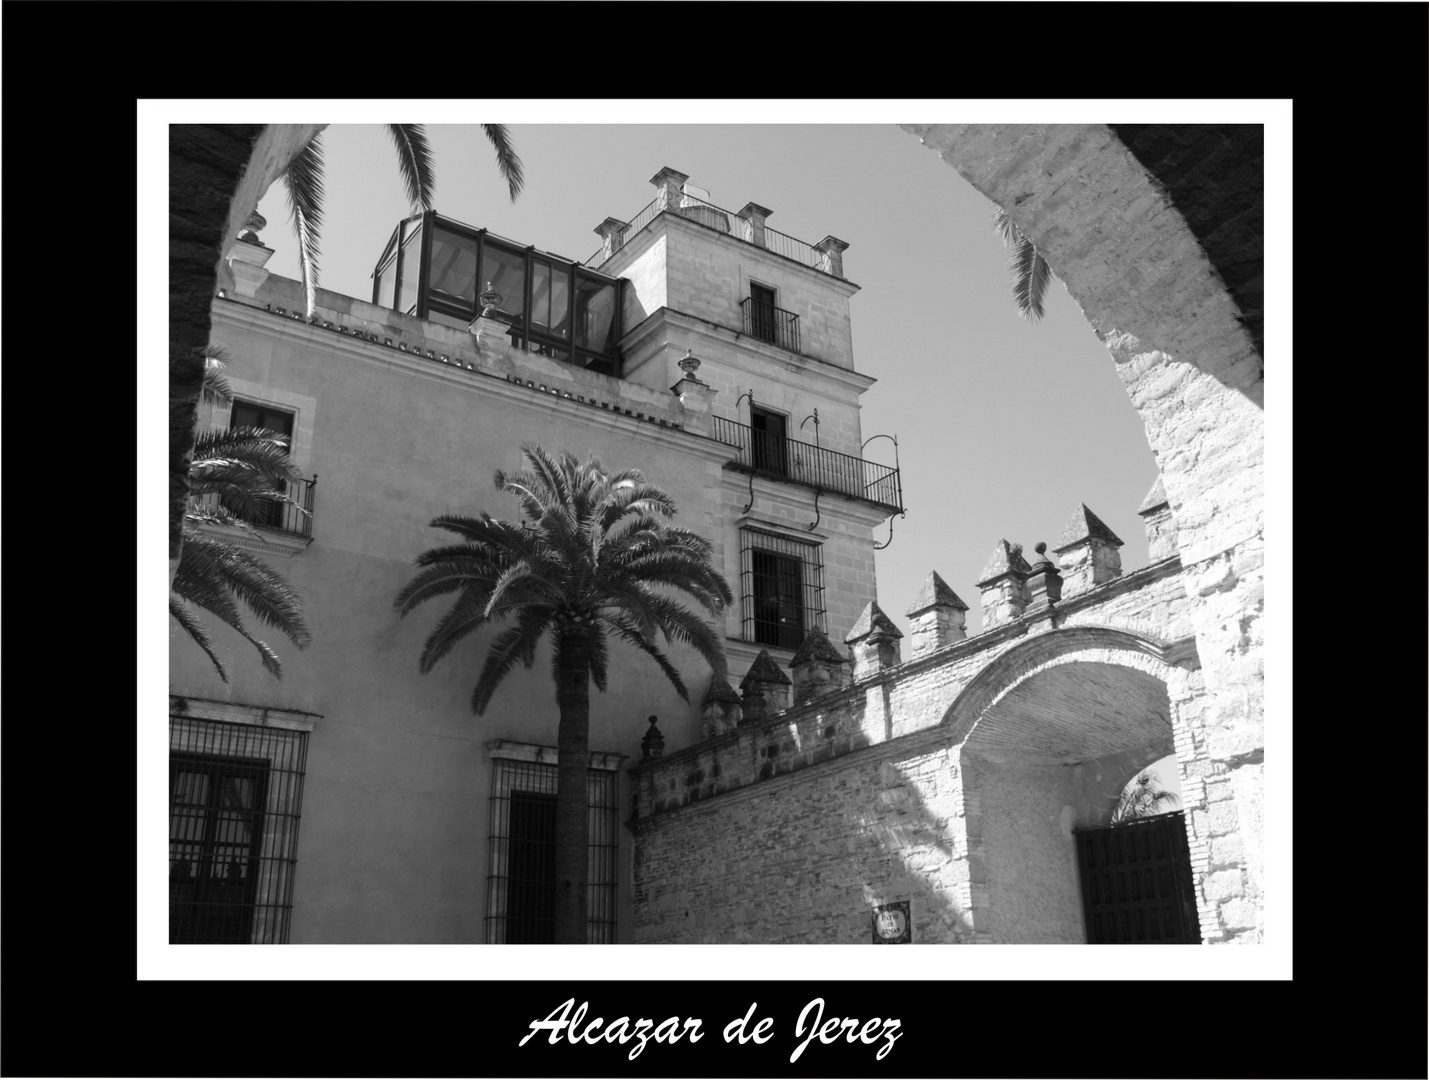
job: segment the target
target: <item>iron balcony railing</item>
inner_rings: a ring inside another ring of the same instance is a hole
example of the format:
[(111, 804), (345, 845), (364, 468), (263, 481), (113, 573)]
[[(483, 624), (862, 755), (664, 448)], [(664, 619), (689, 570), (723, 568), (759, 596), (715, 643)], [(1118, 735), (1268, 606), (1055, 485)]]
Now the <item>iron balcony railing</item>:
[(903, 510), (899, 469), (759, 430), (719, 417), (713, 417), (714, 438), (739, 450), (731, 467), (865, 500), (898, 512)]
[(317, 477), (310, 479), (299, 479), (292, 484), (289, 499), (262, 500), (258, 508), (246, 513), (241, 511), (217, 492), (202, 496), (196, 500), (197, 505), (211, 509), (220, 506), (235, 516), (260, 529), (308, 539), (312, 539), (312, 518)]
[[(661, 212), (668, 210), (748, 243), (755, 244), (808, 267), (826, 273), (831, 273), (828, 255), (803, 241), (765, 226), (762, 230), (763, 244), (757, 244), (752, 223), (739, 215), (687, 194), (681, 194), (678, 207), (663, 206), (659, 197), (646, 206), (618, 235), (610, 250), (611, 255), (633, 237)], [(584, 262), (585, 267), (596, 269), (609, 257), (604, 246)]]
[(799, 316), (793, 313), (750, 297), (741, 302), (744, 332), (757, 339), (765, 341), (794, 352), (800, 352)]

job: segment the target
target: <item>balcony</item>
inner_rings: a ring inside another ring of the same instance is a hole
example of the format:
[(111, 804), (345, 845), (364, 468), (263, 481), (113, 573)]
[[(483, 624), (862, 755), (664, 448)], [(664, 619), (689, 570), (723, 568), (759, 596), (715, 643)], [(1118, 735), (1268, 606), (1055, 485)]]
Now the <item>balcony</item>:
[(894, 513), (903, 512), (900, 469), (825, 449), (814, 444), (791, 439), (719, 417), (713, 417), (713, 435), (719, 441), (738, 449), (738, 454), (728, 467), (870, 502)]
[[(312, 479), (299, 479), (293, 483), (289, 500), (263, 500), (259, 507), (248, 513), (241, 513), (226, 501), (220, 493), (213, 493), (195, 498), (195, 505), (207, 509), (222, 508), (235, 517), (240, 518), (263, 534), (263, 547), (274, 547), (284, 550), (299, 551), (311, 544), (315, 487), (317, 480), (315, 475)], [(241, 542), (243, 530), (222, 528), (216, 525), (205, 526)]]
[(744, 334), (794, 352), (800, 352), (799, 316), (793, 313), (750, 297), (741, 302)]

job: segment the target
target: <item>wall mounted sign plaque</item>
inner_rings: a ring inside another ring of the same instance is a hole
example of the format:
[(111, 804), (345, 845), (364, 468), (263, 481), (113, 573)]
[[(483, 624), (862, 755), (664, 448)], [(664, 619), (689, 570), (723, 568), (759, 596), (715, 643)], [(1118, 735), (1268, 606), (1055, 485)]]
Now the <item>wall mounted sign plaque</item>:
[(910, 901), (905, 900), (876, 907), (872, 914), (872, 943), (877, 944), (912, 943), (910, 912)]

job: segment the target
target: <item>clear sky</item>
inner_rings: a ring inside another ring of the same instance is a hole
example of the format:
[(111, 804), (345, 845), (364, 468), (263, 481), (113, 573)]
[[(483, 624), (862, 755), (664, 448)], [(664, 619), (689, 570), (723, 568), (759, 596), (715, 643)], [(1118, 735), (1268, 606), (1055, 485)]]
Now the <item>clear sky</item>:
[[(583, 260), (599, 247), (594, 227), (609, 216), (629, 221), (655, 194), (647, 180), (665, 165), (686, 173), (719, 206), (736, 211), (752, 200), (773, 210), (770, 226), (812, 244), (830, 233), (848, 242), (844, 274), (862, 288), (851, 301), (855, 366), (878, 381), (862, 398), (863, 435), (897, 434), (907, 517), (893, 520), (893, 543), (877, 554), (878, 603), (907, 634), (907, 608), (930, 570), (936, 570), (969, 606), (969, 631), (979, 626), (977, 575), (1000, 538), (1023, 543), (1030, 561), (1037, 540), (1054, 543), (1079, 502), (1085, 502), (1126, 543), (1121, 552), (1124, 570), (1146, 565), (1147, 547), (1136, 509), (1156, 478), (1156, 463), (1112, 361), (1059, 280), (1053, 283), (1045, 318), (1034, 325), (1017, 316), (1008, 285), (1005, 248), (991, 226), (992, 204), (915, 138), (892, 125), (684, 125), (512, 124), (509, 132), (525, 166), (526, 188), (513, 205), (496, 171), (490, 146), (477, 126), (431, 125), (439, 212), (559, 255)], [(391, 143), (380, 126), (335, 125), (324, 132), (326, 173), (320, 285), (369, 300), (373, 267), (392, 229), (409, 210)], [(296, 246), (282, 185), (278, 182), (259, 205), (269, 223), (261, 236), (276, 251), (267, 268), (297, 278)], [(892, 463), (892, 444), (884, 438), (868, 446), (867, 457)], [(879, 543), (889, 535), (885, 524), (874, 531)]]

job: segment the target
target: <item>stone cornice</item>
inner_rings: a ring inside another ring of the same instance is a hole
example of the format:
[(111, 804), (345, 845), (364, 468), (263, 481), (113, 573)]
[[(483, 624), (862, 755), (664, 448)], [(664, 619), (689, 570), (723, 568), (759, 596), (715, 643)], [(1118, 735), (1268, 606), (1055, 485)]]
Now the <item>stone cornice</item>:
[(836, 277), (764, 247), (759, 246), (669, 210), (664, 210), (657, 214), (631, 237), (627, 239), (619, 250), (601, 264), (598, 272), (613, 276), (619, 276), (608, 269), (610, 263), (619, 261), (621, 254), (646, 241), (642, 239), (648, 236), (648, 243), (657, 241), (662, 231), (684, 228), (713, 237), (716, 241), (738, 245), (741, 254), (748, 252), (756, 262), (763, 262), (782, 271), (796, 271), (849, 297), (860, 291), (861, 286), (845, 278)]
[(201, 523), (196, 526), (200, 531), (217, 538), (229, 541), (238, 547), (268, 554), (290, 557), (305, 550), (313, 543), (313, 538), (289, 533), (255, 527), (254, 531), (240, 528), (223, 526), (211, 523)]
[[(269, 335), (279, 334), (279, 327), (287, 323), (284, 336), (328, 351), (335, 356), (473, 393), (492, 396), (530, 407), (544, 406), (566, 421), (597, 423), (603, 420), (622, 435), (660, 446), (680, 445), (682, 449), (712, 461), (725, 462), (730, 456), (731, 447), (672, 423), (661, 425), (652, 405), (640, 400), (626, 401), (617, 394), (607, 395), (623, 408), (603, 408), (594, 396), (580, 402), (575, 394), (592, 395), (592, 388), (563, 378), (561, 386), (548, 385), (544, 392), (533, 379), (520, 378), (472, 364), (473, 371), (464, 366), (471, 358), (462, 355), (462, 364), (444, 364), (413, 353), (399, 351), (366, 338), (343, 334), (235, 301), (216, 305), (215, 312), (234, 325)], [(672, 397), (666, 416), (684, 416), (678, 401)], [(542, 376), (554, 382), (556, 375)], [(655, 394), (642, 385), (639, 390)]]
[[(558, 764), (558, 753), (555, 747), (498, 739), (485, 742), (490, 758), (554, 765)], [(612, 752), (589, 751), (588, 768), (606, 771), (618, 771), (629, 756)]]
[(176, 695), (170, 695), (170, 716), (177, 718), (217, 721), (313, 732), (322, 715), (297, 710), (251, 705)]
[[(631, 349), (668, 323), (692, 334), (701, 334), (718, 343), (737, 346), (747, 354), (767, 363), (774, 372), (796, 372), (812, 367), (818, 375), (851, 394), (855, 399), (877, 382), (876, 378), (804, 353), (792, 353), (721, 324), (662, 305), (621, 338), (622, 349)], [(834, 403), (848, 405), (848, 401), (811, 384), (800, 382), (798, 387), (801, 391), (817, 394)]]

